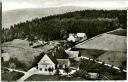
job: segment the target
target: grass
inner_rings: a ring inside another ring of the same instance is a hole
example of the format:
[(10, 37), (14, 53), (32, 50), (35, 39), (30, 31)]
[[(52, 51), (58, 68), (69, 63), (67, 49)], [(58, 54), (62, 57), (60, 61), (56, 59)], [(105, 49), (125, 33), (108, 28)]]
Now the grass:
[(22, 77), (24, 74), (23, 73), (15, 72), (14, 71), (9, 73), (9, 71), (2, 68), (1, 70), (2, 70), (1, 76), (1, 80), (4, 81), (10, 81), (8, 80), (12, 81), (15, 81)]
[(32, 75), (32, 76), (26, 79), (26, 81), (77, 81), (84, 80), (86, 79), (73, 77), (68, 78), (70, 77), (59, 76), (55, 75), (54, 76), (50, 75)]
[(15, 39), (12, 41), (6, 42), (1, 45), (4, 46), (13, 46), (11, 47), (2, 47), (2, 48), (5, 52), (9, 53), (10, 57), (15, 58), (16, 58), (20, 61), (24, 63), (29, 67), (31, 67), (31, 65), (33, 61), (34, 57), (38, 56), (41, 52), (46, 52), (52, 48), (55, 48), (53, 47), (57, 44), (52, 44), (46, 45), (42, 47), (38, 48), (31, 48), (33, 47), (29, 46), (29, 42), (27, 40)]
[(96, 58), (103, 54), (104, 53), (106, 52), (104, 50), (100, 50), (90, 49), (86, 49), (84, 50), (80, 50), (80, 55), (83, 56), (91, 58)]
[(111, 67), (105, 66), (104, 64), (100, 64), (96, 62), (90, 61), (85, 59), (81, 59), (80, 64), (80, 68), (79, 66), (80, 70), (83, 69), (81, 70), (86, 70), (88, 72), (93, 72), (100, 73), (100, 75), (103, 75), (107, 77), (111, 80), (126, 80), (126, 75), (128, 75), (124, 72), (119, 72), (119, 70), (117, 70)]

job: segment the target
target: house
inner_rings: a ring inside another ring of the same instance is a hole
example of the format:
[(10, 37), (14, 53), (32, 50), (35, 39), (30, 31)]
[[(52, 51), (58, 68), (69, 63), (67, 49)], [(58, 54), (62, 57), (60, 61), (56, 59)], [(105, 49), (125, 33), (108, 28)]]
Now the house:
[(67, 40), (70, 42), (75, 42), (76, 40), (75, 34), (69, 34), (69, 36)]
[(2, 53), (2, 61), (4, 61), (5, 62), (10, 60), (10, 55), (7, 53)]
[(57, 67), (58, 68), (65, 68), (70, 66), (70, 60), (68, 59), (57, 59), (58, 64)]
[(70, 33), (72, 34), (69, 34), (69, 36), (67, 40), (70, 42), (71, 42), (81, 41), (82, 39), (82, 41), (87, 39), (87, 37), (85, 33), (76, 33), (78, 34), (74, 33)]
[(85, 33), (77, 33), (77, 36), (79, 40), (86, 39), (87, 39), (87, 37)]
[(69, 58), (77, 58), (79, 54), (79, 51), (75, 51), (65, 50), (65, 51), (69, 56)]
[(53, 56), (51, 55), (47, 55), (46, 53), (40, 61), (39, 60), (38, 66), (38, 70), (43, 71), (47, 71), (49, 68), (54, 69), (56, 68), (57, 62)]
[(98, 73), (89, 72), (88, 75), (89, 73), (89, 78), (94, 79), (98, 78), (99, 73), (98, 75)]

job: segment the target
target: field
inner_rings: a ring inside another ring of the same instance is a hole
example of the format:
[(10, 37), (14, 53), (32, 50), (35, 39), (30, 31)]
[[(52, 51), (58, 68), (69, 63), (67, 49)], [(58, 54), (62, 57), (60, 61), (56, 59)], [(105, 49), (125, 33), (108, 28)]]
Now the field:
[(80, 50), (80, 55), (83, 56), (91, 58), (97, 58), (101, 55), (107, 51), (102, 50), (90, 49), (86, 49), (84, 50)]
[(34, 58), (34, 57), (38, 56), (41, 52), (46, 52), (52, 48), (55, 48), (53, 47), (57, 44), (52, 44), (52, 43), (48, 45), (46, 45), (42, 47), (38, 48), (31, 48), (33, 47), (29, 46), (29, 42), (27, 40), (15, 39), (15, 40), (8, 42), (7, 42), (1, 45), (6, 47), (2, 47), (2, 49), (7, 53), (9, 53), (10, 57), (15, 58), (16, 58), (20, 61), (25, 63), (28, 67), (30, 66)]
[(71, 77), (57, 76), (56, 75), (52, 76), (48, 75), (34, 75), (25, 80), (28, 81), (75, 81), (86, 80), (82, 78)]
[(14, 71), (9, 73), (9, 71), (4, 69), (2, 69), (1, 77), (2, 81), (10, 81), (8, 80), (12, 81), (16, 81), (17, 80), (24, 75), (23, 73), (15, 72)]

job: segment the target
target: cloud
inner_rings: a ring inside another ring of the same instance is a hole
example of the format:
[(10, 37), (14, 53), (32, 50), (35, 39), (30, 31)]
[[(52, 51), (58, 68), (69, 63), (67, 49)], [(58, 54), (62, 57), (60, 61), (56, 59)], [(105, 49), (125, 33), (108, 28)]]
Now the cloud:
[(127, 7), (128, 3), (127, 0), (103, 0), (105, 1), (101, 0), (3, 0), (3, 11), (18, 9), (27, 8), (43, 8), (52, 7), (67, 6), (78, 6), (89, 7), (93, 8), (91, 7), (95, 8), (93, 7), (98, 8), (118, 8)]

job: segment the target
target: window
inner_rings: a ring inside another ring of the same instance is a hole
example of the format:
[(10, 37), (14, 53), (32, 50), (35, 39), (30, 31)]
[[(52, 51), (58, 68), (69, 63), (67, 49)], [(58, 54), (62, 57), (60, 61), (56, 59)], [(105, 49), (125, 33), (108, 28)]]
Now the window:
[(42, 68), (40, 68), (40, 71), (42, 71)]

